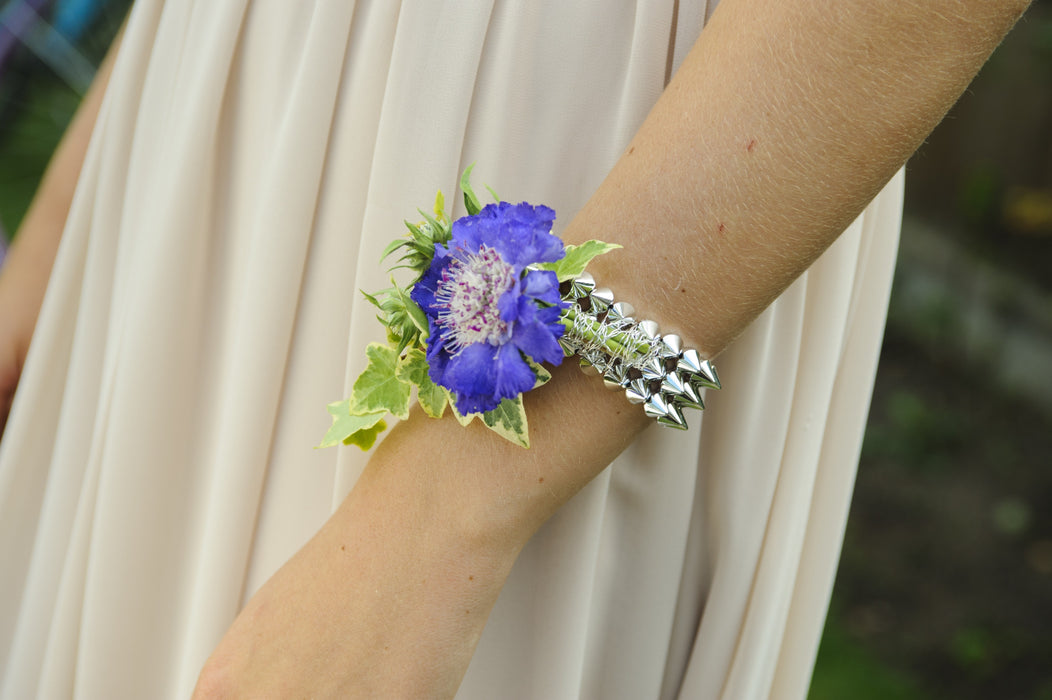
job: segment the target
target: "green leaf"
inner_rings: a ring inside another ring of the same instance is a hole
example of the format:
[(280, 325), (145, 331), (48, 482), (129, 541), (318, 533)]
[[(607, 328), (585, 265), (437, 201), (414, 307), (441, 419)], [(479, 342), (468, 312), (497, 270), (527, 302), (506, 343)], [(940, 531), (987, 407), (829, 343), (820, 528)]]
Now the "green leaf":
[(497, 408), (482, 414), (482, 419), (485, 425), (506, 439), (525, 448), (529, 448), (528, 428), (526, 416), (521, 395), (514, 400), (504, 399)]
[(397, 238), (390, 242), (386, 247), (382, 253), (380, 259), (381, 263), (386, 258), (401, 247), (409, 245), (409, 241), (404, 238)]
[(418, 330), (426, 337), (429, 331), (428, 319), (423, 310), (410, 297), (406, 291), (397, 285), (392, 278), (393, 288), (403, 306), (407, 316)]
[(436, 218), (441, 221), (449, 220), (448, 219), (445, 213), (444, 196), (441, 190), (438, 190), (433, 210)]
[(501, 200), (499, 196), (491, 186), (485, 185), (486, 189), (490, 194), (494, 201), (499, 203)]
[(572, 279), (584, 271), (589, 262), (595, 257), (623, 247), (617, 244), (611, 244), (596, 240), (591, 240), (579, 245), (566, 245), (566, 255), (561, 259), (552, 263), (546, 263), (538, 265), (539, 269), (555, 271), (559, 282)]
[(418, 387), (417, 398), (419, 403), (427, 415), (434, 418), (440, 418), (443, 414), (448, 401), (448, 393), (444, 388), (435, 384), (428, 375), (428, 366), (425, 353), (417, 348), (413, 348), (401, 359), (397, 371), (398, 377), (404, 381), (414, 384)]
[(551, 373), (540, 364), (535, 362), (531, 359), (527, 358), (528, 363), (535, 373), (536, 379), (534, 386), (532, 388), (534, 389), (548, 382), (551, 378)]
[(382, 418), (375, 424), (367, 428), (359, 429), (343, 440), (343, 444), (348, 445), (355, 445), (364, 451), (368, 450), (374, 445), (379, 434), (385, 430), (387, 426), (386, 422)]
[(477, 413), (461, 414), (456, 407), (455, 398), (448, 390), (445, 389), (449, 406), (454, 416), (461, 426), (467, 426), (476, 418), (481, 416)]
[(470, 184), (470, 175), (475, 163), (471, 163), (466, 169), (461, 177), (460, 182), (468, 215), (473, 216), (480, 211), (482, 207)]
[(357, 434), (372, 432), (372, 438), (362, 449), (368, 449), (375, 440), (376, 436), (387, 427), (383, 420), (384, 412), (377, 412), (358, 415), (351, 415), (349, 406), (350, 399), (339, 402), (332, 403), (327, 406), (328, 411), (333, 417), (333, 422), (317, 448), (325, 448), (342, 443), (347, 444), (360, 444), (356, 439)]
[(410, 384), (396, 377), (398, 354), (395, 349), (378, 343), (372, 343), (367, 346), (366, 352), (369, 362), (368, 366), (356, 380), (353, 386), (350, 409), (353, 413), (362, 414), (377, 412), (388, 412), (402, 419), (408, 418)]

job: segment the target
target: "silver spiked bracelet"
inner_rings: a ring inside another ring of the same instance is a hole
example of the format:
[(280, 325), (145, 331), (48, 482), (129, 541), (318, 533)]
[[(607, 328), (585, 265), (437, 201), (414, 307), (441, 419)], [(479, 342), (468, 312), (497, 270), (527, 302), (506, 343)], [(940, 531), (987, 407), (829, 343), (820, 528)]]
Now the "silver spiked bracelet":
[(721, 385), (715, 368), (708, 360), (703, 360), (695, 349), (682, 349), (679, 335), (661, 335), (656, 323), (650, 320), (635, 321), (634, 310), (628, 303), (615, 301), (611, 290), (597, 287), (592, 275), (583, 273), (561, 287), (562, 299), (572, 305), (563, 315), (571, 321), (559, 341), (566, 356), (579, 355), (582, 370), (590, 374), (602, 374), (606, 388), (623, 391), (631, 403), (642, 404), (644, 412), (662, 425), (685, 430), (688, 426), (683, 415), (683, 408), (703, 409), (702, 392), (705, 388), (720, 389)]

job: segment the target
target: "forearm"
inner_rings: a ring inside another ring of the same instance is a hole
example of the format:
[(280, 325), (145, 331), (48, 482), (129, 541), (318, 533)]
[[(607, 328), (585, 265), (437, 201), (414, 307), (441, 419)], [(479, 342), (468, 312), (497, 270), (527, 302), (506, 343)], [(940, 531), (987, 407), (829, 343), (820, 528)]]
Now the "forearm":
[[(710, 357), (720, 351), (846, 227), (940, 119), (1026, 4), (978, 1), (955, 3), (927, 3), (830, 0), (790, 3), (755, 0), (724, 0), (699, 42), (606, 181), (563, 233), (568, 243), (595, 238), (621, 243), (626, 249), (596, 259), (589, 269), (618, 295)], [(621, 452), (648, 423), (639, 409), (576, 371), (572, 361), (556, 369), (552, 382), (526, 395), (532, 448), (523, 451), (475, 424), (463, 429), (451, 419), (433, 421), (418, 414), (395, 428), (377, 450), (349, 497), (319, 536), (272, 581), (247, 612), (253, 618), (267, 601), (296, 590), (302, 572), (323, 571), (341, 584), (324, 592), (341, 600), (327, 619), (341, 631), (340, 661), (353, 681), (389, 694), (449, 694), (459, 680), (513, 560), (537, 527)]]
[[(596, 238), (622, 243), (626, 248), (593, 261), (594, 276), (665, 329), (674, 329), (710, 356), (719, 352), (836, 238), (903, 163), (956, 99), (1024, 7), (1023, 3), (959, 2), (948, 15), (949, 3), (815, 1), (796, 3), (726, 0), (607, 180), (564, 232), (570, 242)], [(600, 382), (566, 367), (551, 384), (527, 396), (532, 446), (527, 452), (494, 438), (484, 430), (464, 430), (450, 421), (414, 420), (398, 428), (376, 454), (361, 485), (364, 492), (380, 482), (401, 493), (418, 489), (436, 511), (443, 504), (492, 534), (488, 545), (514, 552), (543, 520), (614, 458), (646, 422), (639, 408), (604, 390)]]
[[(885, 2), (725, 0), (684, 64), (608, 178), (564, 232), (569, 243), (595, 237), (623, 244), (625, 248), (592, 261), (594, 276), (667, 330), (674, 329), (710, 357), (718, 353), (811, 263), (861, 211), (938, 122), (1024, 8), (1026, 3), (981, 1), (950, 3)], [(377, 451), (370, 468), (397, 471), (389, 463), (426, 464), (435, 460), (430, 448), (441, 444), (449, 464), (437, 470), (407, 471), (407, 481), (418, 475), (434, 490), (447, 480), (463, 511), (488, 524), (508, 522), (508, 539), (515, 547), (563, 501), (617, 455), (647, 421), (618, 394), (606, 394), (599, 381), (561, 370), (554, 382), (528, 395), (532, 449), (525, 451), (490, 438), (484, 430), (463, 430), (449, 421), (412, 420), (400, 426)]]

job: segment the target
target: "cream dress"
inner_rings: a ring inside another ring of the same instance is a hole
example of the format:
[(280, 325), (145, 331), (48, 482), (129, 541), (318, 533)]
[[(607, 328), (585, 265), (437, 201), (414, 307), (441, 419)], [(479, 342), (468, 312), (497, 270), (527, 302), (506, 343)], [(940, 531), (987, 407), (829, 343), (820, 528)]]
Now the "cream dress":
[[(465, 165), (478, 160), (477, 177), (507, 196), (552, 205), (564, 224), (601, 182), (713, 9), (693, 0), (547, 0), (447, 2), (428, 0), (138, 0), (91, 145), (0, 455), (0, 695), (4, 698), (187, 698), (205, 659), (247, 598), (318, 528), (354, 483), (367, 457), (354, 448), (314, 450), (329, 421), (324, 405), (343, 396), (381, 329), (357, 290), (385, 286), (379, 252), (439, 187), (451, 194)], [(487, 699), (804, 698), (838, 558), (885, 314), (902, 200), (897, 177), (838, 242), (718, 360), (724, 388), (686, 434), (653, 427), (542, 529), (521, 555), (485, 630), (458, 697)]]

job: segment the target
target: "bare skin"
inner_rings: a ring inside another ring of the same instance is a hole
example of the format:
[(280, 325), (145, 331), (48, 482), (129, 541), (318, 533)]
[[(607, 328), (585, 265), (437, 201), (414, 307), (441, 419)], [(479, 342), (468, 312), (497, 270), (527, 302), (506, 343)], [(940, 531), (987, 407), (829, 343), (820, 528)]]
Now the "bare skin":
[[(596, 237), (624, 244), (626, 251), (596, 260), (591, 268), (605, 284), (710, 356), (717, 354), (836, 238), (934, 127), (1028, 4), (1020, 0), (803, 0), (792, 4), (767, 0), (724, 0), (692, 52), (608, 178), (563, 233), (570, 243)], [(608, 464), (648, 424), (641, 412), (566, 365), (555, 370), (553, 382), (527, 396), (533, 447), (524, 452), (483, 429), (415, 415), (395, 428), (377, 450), (351, 493), (323, 529), (252, 598), (205, 665), (195, 698), (262, 697), (450, 697), (455, 693), (492, 607), (516, 556), (538, 526)], [(634, 269), (662, 270), (663, 276), (627, 274), (617, 256), (631, 256)]]

